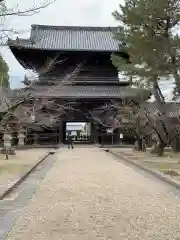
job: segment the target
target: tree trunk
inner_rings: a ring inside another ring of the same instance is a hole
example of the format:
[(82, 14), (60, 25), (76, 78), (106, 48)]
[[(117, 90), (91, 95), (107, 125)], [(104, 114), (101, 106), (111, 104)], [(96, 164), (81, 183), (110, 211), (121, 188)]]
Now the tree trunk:
[(154, 147), (151, 152), (151, 153), (156, 154), (159, 156), (163, 156), (164, 154), (164, 150), (166, 145), (164, 143), (160, 142), (155, 146)]
[[(161, 105), (161, 104), (165, 103), (164, 98), (164, 97), (160, 88), (157, 81), (156, 77), (154, 77), (153, 84), (153, 93), (155, 98), (159, 108)], [(160, 108), (159, 110), (161, 110)]]
[(157, 153), (156, 148), (157, 150), (157, 141), (154, 140), (153, 143), (152, 148), (150, 152), (153, 154)]
[(163, 156), (164, 152), (164, 149), (166, 146), (167, 145), (163, 142), (159, 140), (160, 141), (156, 142), (154, 141), (153, 147), (151, 151), (152, 154), (157, 154), (159, 156)]
[(9, 160), (9, 155), (7, 147), (5, 150), (6, 160)]
[(142, 151), (142, 139), (139, 137), (138, 137), (135, 142), (134, 149), (134, 150), (138, 151)]
[(178, 152), (180, 152), (180, 138), (178, 135), (171, 143), (171, 147), (173, 151), (177, 153)]
[(179, 97), (180, 95), (180, 77), (178, 73), (177, 74), (177, 70), (176, 69), (173, 73), (173, 74), (175, 81), (176, 87), (176, 91), (178, 95)]
[(144, 138), (142, 138), (142, 151), (145, 152), (146, 152), (146, 143)]
[(140, 138), (137, 140), (138, 142), (139, 151), (142, 151), (143, 147), (142, 149), (142, 139)]
[(157, 152), (158, 156), (163, 156), (164, 154), (165, 144), (163, 143), (159, 143), (157, 146)]

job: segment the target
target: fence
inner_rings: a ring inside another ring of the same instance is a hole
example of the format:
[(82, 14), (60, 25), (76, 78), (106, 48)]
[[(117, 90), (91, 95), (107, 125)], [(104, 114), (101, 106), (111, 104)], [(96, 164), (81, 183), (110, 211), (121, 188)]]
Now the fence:
[(59, 133), (41, 133), (35, 134), (36, 133), (32, 134), (28, 134), (25, 140), (25, 144), (30, 145), (42, 145), (59, 144), (60, 142), (60, 137)]

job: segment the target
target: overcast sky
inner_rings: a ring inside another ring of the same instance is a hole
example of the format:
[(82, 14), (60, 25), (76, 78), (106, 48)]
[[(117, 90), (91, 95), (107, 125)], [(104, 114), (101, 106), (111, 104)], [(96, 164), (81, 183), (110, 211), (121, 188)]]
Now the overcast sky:
[[(38, 14), (28, 17), (12, 17), (6, 19), (6, 25), (9, 29), (13, 28), (19, 31), (23, 31), (23, 37), (28, 37), (28, 32), (31, 28), (31, 24), (59, 25), (63, 25), (90, 26), (116, 26), (118, 23), (114, 20), (112, 16), (112, 12), (118, 8), (119, 3), (123, 2), (123, 0), (61, 0), (55, 0), (57, 1), (45, 9), (42, 9)], [(10, 75), (12, 76), (13, 82), (11, 82), (11, 87), (19, 87), (19, 82), (23, 79), (24, 73), (23, 69), (16, 60), (11, 53), (8, 48), (1, 48), (1, 51), (10, 68)], [(12, 7), (16, 9), (18, 4), (20, 9), (24, 9), (33, 6), (34, 1), (37, 6), (41, 1), (39, 0), (6, 0), (7, 6)]]

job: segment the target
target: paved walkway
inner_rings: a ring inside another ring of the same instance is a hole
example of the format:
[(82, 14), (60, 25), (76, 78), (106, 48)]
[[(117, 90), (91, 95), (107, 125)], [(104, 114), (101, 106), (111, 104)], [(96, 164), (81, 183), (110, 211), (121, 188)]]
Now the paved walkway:
[(180, 196), (173, 194), (173, 188), (154, 178), (150, 178), (144, 174), (120, 163), (112, 156), (96, 148), (78, 148), (73, 150), (61, 149), (57, 155), (57, 159), (53, 166), (39, 186), (36, 195), (29, 202), (28, 206), (24, 208), (19, 219), (6, 239), (27, 240), (93, 240), (97, 239), (106, 240), (137, 240), (143, 240), (147, 239), (158, 240), (175, 240), (180, 239)]

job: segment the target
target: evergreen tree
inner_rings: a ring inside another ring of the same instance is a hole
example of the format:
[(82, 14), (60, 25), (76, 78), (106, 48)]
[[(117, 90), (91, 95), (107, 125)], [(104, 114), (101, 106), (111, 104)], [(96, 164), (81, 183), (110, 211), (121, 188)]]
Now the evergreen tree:
[(179, 74), (180, 62), (180, 39), (175, 30), (180, 22), (180, 0), (125, 0), (124, 5), (120, 5), (120, 11), (115, 11), (113, 14), (115, 18), (119, 21), (124, 30), (122, 35), (116, 33), (116, 37), (121, 40), (123, 48), (122, 50), (127, 52), (129, 56), (128, 61), (124, 61), (120, 56), (113, 56), (113, 61), (120, 71), (124, 70), (125, 74), (131, 76), (131, 77), (138, 76), (139, 81), (146, 80), (147, 85), (153, 85), (155, 96), (157, 101), (163, 101), (163, 97), (158, 86), (158, 80), (163, 77), (168, 77), (173, 74), (175, 80), (177, 93), (180, 95), (180, 78)]
[(7, 64), (4, 60), (2, 56), (0, 54), (0, 87), (3, 88), (9, 88), (9, 77), (8, 73), (9, 69)]
[[(124, 59), (119, 55), (112, 56), (113, 63), (119, 70), (124, 72), (128, 76), (138, 78), (138, 82), (145, 82), (147, 86), (151, 86), (158, 105), (159, 110), (161, 115), (156, 129), (152, 126), (158, 135), (160, 142), (158, 149), (160, 155), (162, 154), (164, 148), (170, 141), (170, 135), (166, 126), (167, 118), (166, 110), (163, 105), (165, 104), (163, 95), (159, 87), (158, 81), (163, 77), (167, 77), (171, 74), (175, 77), (177, 89), (180, 94), (178, 70), (179, 66), (178, 56), (179, 50), (179, 40), (177, 35), (174, 35), (174, 28), (179, 22), (179, 1), (175, 0), (125, 0), (124, 5), (120, 5), (120, 11), (115, 11), (113, 14), (116, 19), (120, 22), (121, 27), (123, 27), (123, 32), (120, 34), (117, 33), (115, 37), (121, 41), (121, 51), (126, 53), (128, 57)], [(149, 116), (147, 116), (148, 120)]]

